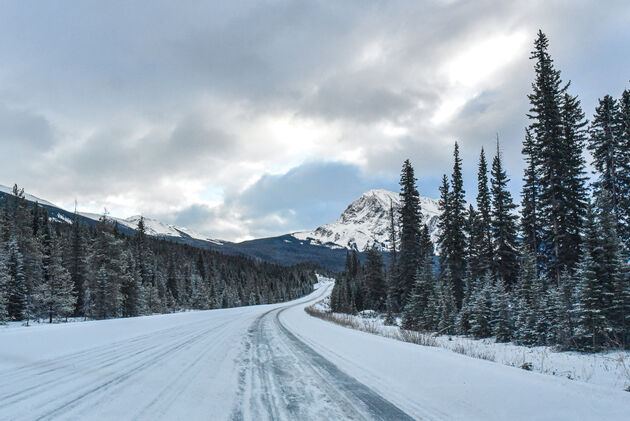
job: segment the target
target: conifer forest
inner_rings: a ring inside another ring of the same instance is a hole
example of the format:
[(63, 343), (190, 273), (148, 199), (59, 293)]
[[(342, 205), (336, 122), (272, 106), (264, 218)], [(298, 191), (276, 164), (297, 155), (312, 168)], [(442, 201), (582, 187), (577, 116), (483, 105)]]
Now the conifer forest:
[(76, 220), (71, 224), (50, 221), (46, 209), (26, 201), (23, 190), (15, 186), (12, 195), (6, 195), (0, 206), (0, 322), (40, 320), (51, 322), (76, 317), (99, 319), (172, 312), (189, 309), (213, 309), (279, 302), (301, 297), (311, 291), (314, 280), (313, 268), (306, 264), (288, 267), (257, 261), (245, 257), (224, 255), (220, 253), (152, 238), (146, 235), (142, 217), (134, 235), (118, 233), (117, 225), (103, 218), (97, 227), (86, 227)]
[[(507, 174), (504, 168), (501, 141), (497, 135), (495, 151), (479, 151), (476, 203), (467, 204), (463, 187), (462, 163), (457, 142), (454, 146), (452, 172), (443, 176), (440, 199), (439, 240), (434, 248), (425, 225), (421, 224), (422, 210), (418, 200), (423, 180), (417, 180), (410, 160), (404, 162), (400, 176), (401, 206), (391, 210), (391, 249), (385, 257), (375, 250), (369, 250), (364, 264), (360, 263), (355, 253), (348, 253), (345, 271), (336, 284), (331, 296), (332, 311), (350, 313), (371, 309), (387, 314), (391, 322), (398, 315), (404, 328), (417, 331), (467, 335), (477, 338), (495, 337), (497, 341), (529, 345), (553, 345), (560, 349), (589, 351), (630, 349), (630, 90), (601, 96), (595, 110), (583, 110), (579, 98), (557, 68), (549, 52), (549, 39), (539, 31), (530, 58), (535, 74), (529, 95), (529, 125), (524, 129), (522, 143), (523, 174)], [(520, 199), (512, 197), (509, 187), (510, 178), (522, 177), (523, 183)]]

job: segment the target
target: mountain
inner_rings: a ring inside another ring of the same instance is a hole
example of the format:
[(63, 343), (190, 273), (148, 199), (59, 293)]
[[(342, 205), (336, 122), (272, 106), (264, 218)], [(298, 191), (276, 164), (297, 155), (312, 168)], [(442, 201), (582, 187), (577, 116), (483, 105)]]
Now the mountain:
[[(389, 233), (390, 221), (389, 217), (390, 205), (397, 209), (400, 205), (400, 194), (385, 190), (370, 190), (351, 203), (336, 221), (319, 227), (312, 231), (297, 232), (274, 237), (256, 239), (237, 243), (213, 239), (183, 227), (176, 226), (145, 217), (145, 225), (147, 234), (154, 237), (202, 248), (216, 250), (225, 254), (240, 255), (280, 264), (289, 265), (305, 262), (312, 262), (332, 270), (339, 271), (343, 269), (347, 250), (352, 249), (356, 250), (361, 261), (365, 248), (373, 246), (386, 253), (390, 249)], [(437, 220), (439, 214), (437, 200), (420, 197), (424, 221), (429, 227), (431, 236), (435, 243), (437, 237)], [(55, 221), (63, 223), (72, 223), (74, 214), (51, 203), (31, 195), (26, 195), (27, 200), (32, 203), (37, 202), (46, 209), (50, 218)], [(131, 235), (135, 232), (140, 216), (125, 218), (107, 216), (107, 220), (112, 224), (117, 223), (120, 232)], [(80, 213), (76, 216), (82, 225), (96, 226), (103, 215), (88, 213)], [(0, 185), (0, 198), (11, 193), (12, 189)]]
[[(49, 206), (55, 207), (55, 205), (45, 200), (39, 198), (35, 196), (25, 193), (24, 195), (26, 199), (27, 200), (31, 202), (38, 202), (41, 204)], [(12, 194), (14, 189), (3, 185), (0, 185), (0, 197), (5, 194)]]
[[(358, 251), (362, 251), (369, 247), (375, 246), (378, 250), (387, 251), (391, 249), (390, 234), (390, 209), (391, 205), (396, 211), (400, 206), (400, 194), (388, 190), (381, 189), (377, 190), (370, 190), (351, 203), (336, 221), (319, 227), (313, 231), (305, 232), (298, 232), (291, 234), (297, 239), (330, 248), (354, 249)], [(432, 241), (437, 242), (437, 223), (439, 214), (438, 201), (430, 198), (420, 197), (420, 202), (423, 215), (422, 222), (428, 225)]]
[[(210, 238), (183, 227), (179, 227), (169, 224), (164, 223), (155, 219), (144, 217), (145, 230), (147, 235), (155, 237), (170, 238), (177, 238), (197, 240), (207, 242), (218, 245), (224, 244), (224, 242)], [(129, 228), (135, 230), (141, 217), (139, 214), (128, 218), (120, 218), (108, 216), (107, 219), (118, 224)], [(85, 213), (81, 212), (80, 215), (98, 222), (102, 217), (102, 215), (91, 213)]]

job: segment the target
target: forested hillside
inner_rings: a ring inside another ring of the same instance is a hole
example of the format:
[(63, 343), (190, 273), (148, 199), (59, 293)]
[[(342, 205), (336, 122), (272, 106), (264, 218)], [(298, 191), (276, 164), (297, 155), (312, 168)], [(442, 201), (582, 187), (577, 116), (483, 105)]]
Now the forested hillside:
[[(529, 126), (525, 129), (522, 153), (526, 164), (519, 210), (511, 194), (498, 137), (490, 166), (483, 148), (480, 152), (477, 178), (478, 184), (475, 206), (466, 204), (460, 153), (456, 142), (451, 176), (444, 175), (441, 188), (438, 251), (437, 259), (422, 220), (422, 212), (414, 170), (409, 160), (404, 162), (401, 177), (401, 204), (397, 224), (392, 223), (391, 238), (400, 238), (399, 245), (391, 250), (391, 270), (384, 273), (382, 259), (375, 250), (363, 268), (355, 258), (348, 257), (345, 275), (332, 292), (331, 305), (334, 311), (349, 312), (373, 309), (401, 315), (403, 326), (408, 329), (466, 335), (478, 338), (495, 337), (498, 341), (534, 345), (556, 345), (563, 349), (598, 350), (609, 348), (630, 348), (630, 92), (625, 89), (618, 99), (608, 94), (601, 98), (590, 122), (586, 120), (580, 101), (563, 80), (550, 55), (548, 38), (539, 31), (531, 57), (534, 63), (535, 75), (530, 95)], [(595, 171), (591, 179), (586, 172), (588, 158)]]
[(145, 232), (143, 219), (139, 220), (137, 232), (132, 235), (120, 233), (117, 226), (103, 220), (95, 227), (88, 227), (75, 220), (73, 224), (51, 222), (44, 208), (28, 202), (24, 196), (24, 191), (15, 186), (12, 195), (6, 195), (0, 206), (0, 321), (44, 319), (51, 322), (73, 316), (96, 318), (125, 317), (190, 309), (208, 309), (277, 302), (295, 298), (310, 292), (315, 281), (313, 268), (307, 265), (287, 267), (253, 260), (245, 257), (224, 255), (220, 253), (148, 237)]

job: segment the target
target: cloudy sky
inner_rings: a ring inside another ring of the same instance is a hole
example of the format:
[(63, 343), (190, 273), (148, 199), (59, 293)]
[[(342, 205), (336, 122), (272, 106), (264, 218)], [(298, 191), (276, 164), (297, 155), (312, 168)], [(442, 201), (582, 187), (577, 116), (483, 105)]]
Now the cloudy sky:
[(597, 98), (630, 87), (630, 3), (626, 1), (366, 1), (151, 1), (139, 2), (115, 1), (1, 2), (0, 13), (0, 184), (24, 186), (27, 191), (72, 210), (76, 198), (82, 211), (102, 212), (104, 206), (115, 216), (141, 214), (188, 227), (216, 238), (235, 240), (274, 235), (313, 227), (334, 220), (349, 202), (370, 188), (396, 189), (401, 161), (410, 157), (417, 171), (421, 195), (436, 197), (440, 174), (450, 171), (452, 143), (457, 140), (462, 148), (469, 198), (475, 197), (475, 165), (481, 145), (492, 151), (496, 132), (501, 139), (514, 194), (518, 197), (522, 167), (520, 153), (533, 69), (528, 58), (537, 29), (541, 28), (551, 39), (551, 52), (565, 80), (572, 79), (572, 92), (580, 95), (587, 116), (592, 115)]

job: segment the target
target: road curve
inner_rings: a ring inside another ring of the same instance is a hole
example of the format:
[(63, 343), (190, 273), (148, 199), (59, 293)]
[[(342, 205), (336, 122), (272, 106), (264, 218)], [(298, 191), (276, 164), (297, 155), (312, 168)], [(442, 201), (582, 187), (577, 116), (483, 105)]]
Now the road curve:
[[(233, 421), (250, 420), (337, 420), (341, 419), (354, 420), (414, 420), (411, 417), (368, 387), (345, 373), (302, 341), (283, 325), (278, 316), (286, 310), (305, 303), (297, 303), (266, 312), (256, 319), (248, 331), (248, 338), (241, 358), (239, 378), (240, 389), (231, 417)], [(328, 292), (329, 285), (311, 300), (315, 301)]]

